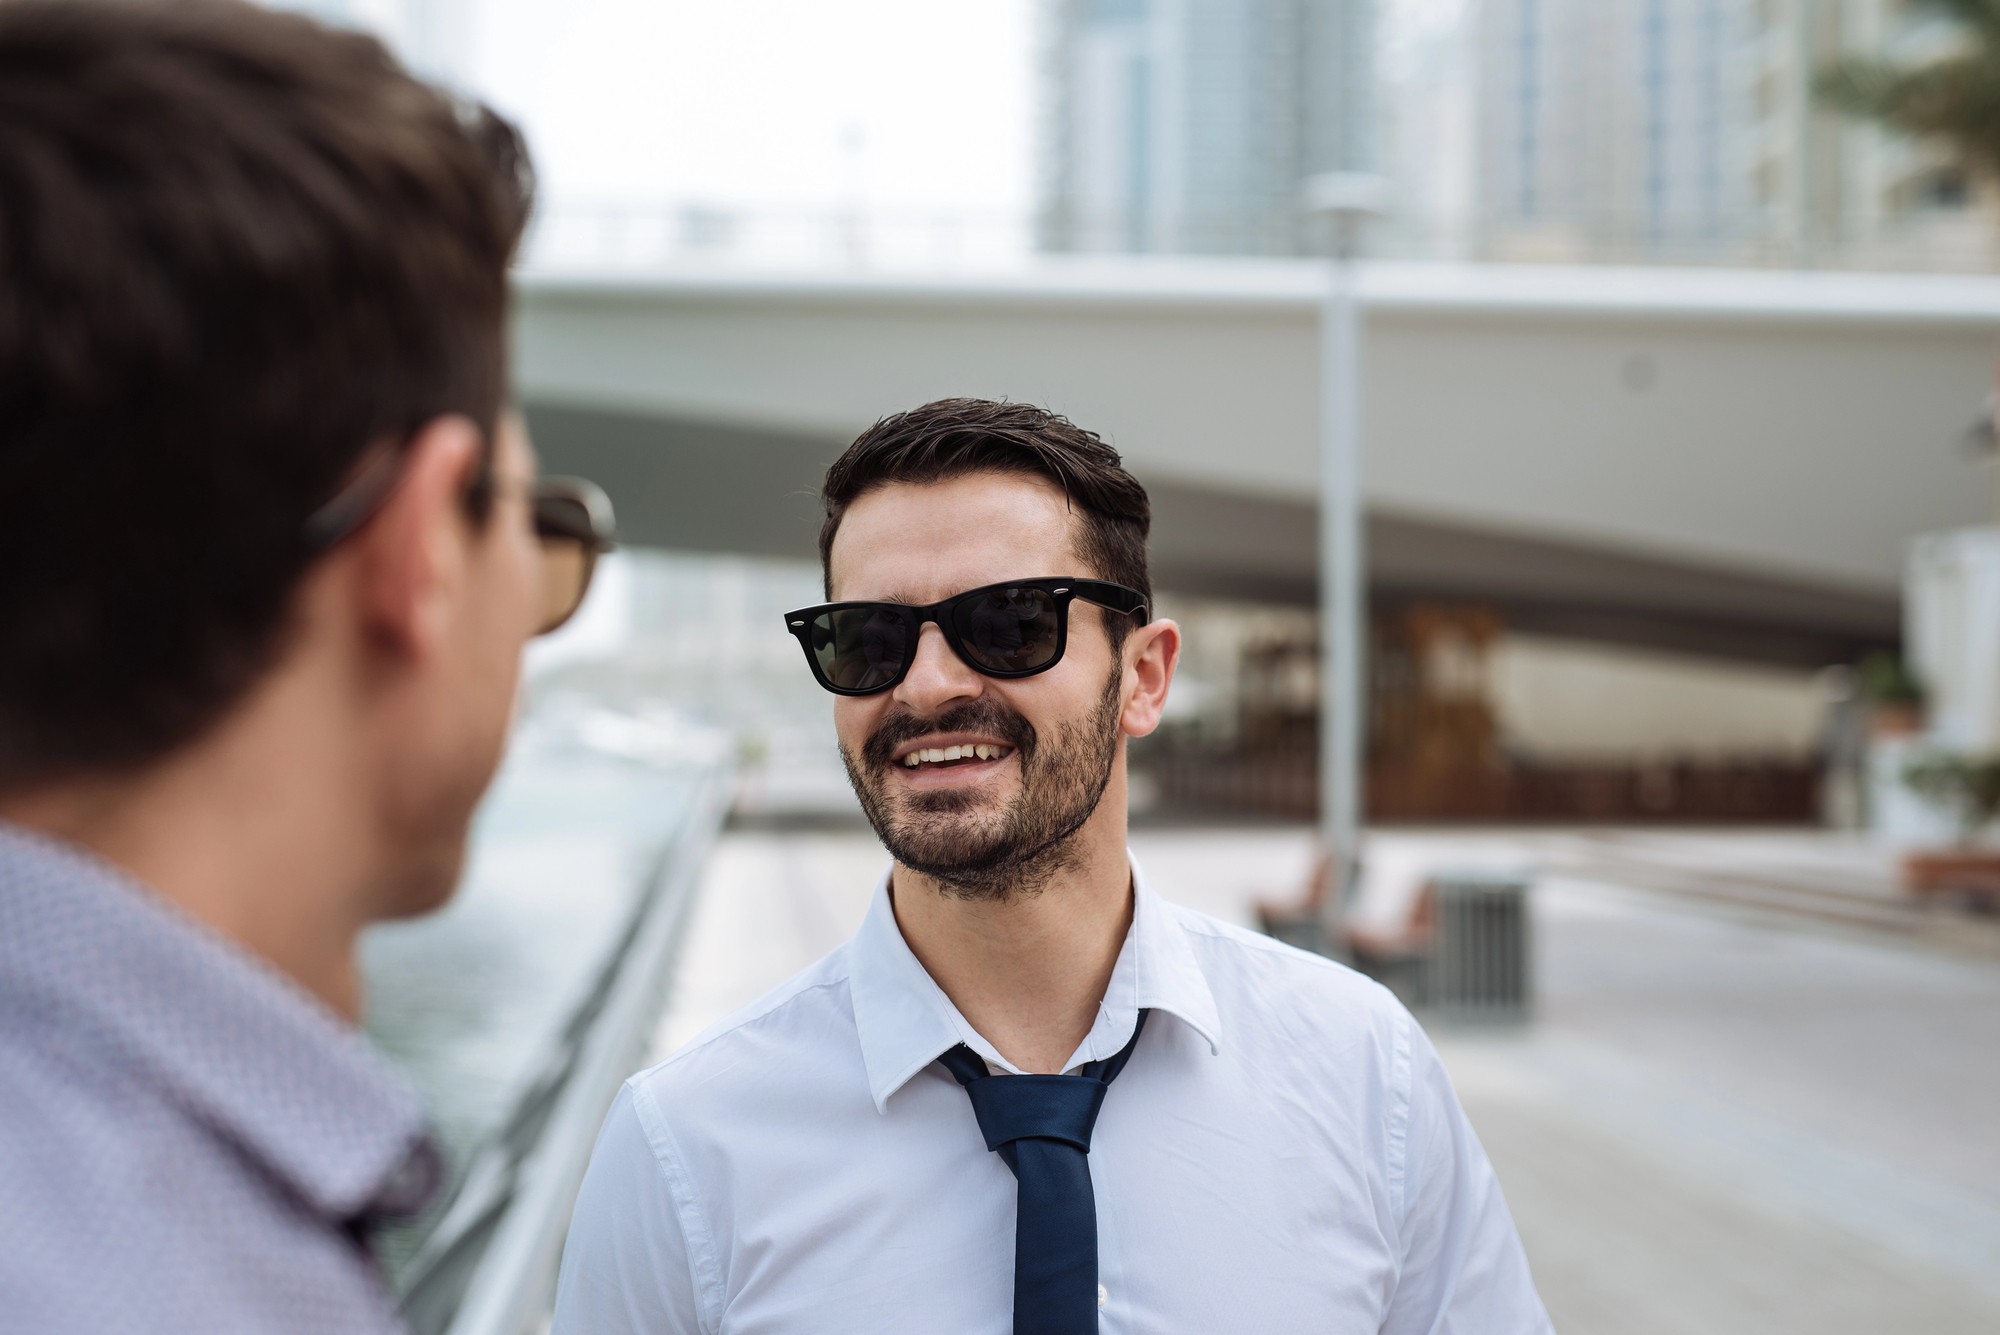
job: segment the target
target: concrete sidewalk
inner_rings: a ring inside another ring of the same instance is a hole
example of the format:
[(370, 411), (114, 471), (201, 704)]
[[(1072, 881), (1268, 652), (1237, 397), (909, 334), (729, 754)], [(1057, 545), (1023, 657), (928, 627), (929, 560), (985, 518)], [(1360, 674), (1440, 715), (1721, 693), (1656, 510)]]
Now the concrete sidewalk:
[[(1540, 993), (1535, 1022), (1507, 1030), (1432, 1030), (1469, 1114), (1494, 1160), (1557, 1328), (1572, 1335), (1937, 1333), (2000, 1331), (2000, 965), (1897, 936), (1721, 900), (1656, 893), (1569, 873), (1545, 877), (1534, 900)], [(837, 945), (856, 927), (887, 857), (867, 832), (730, 833), (714, 856), (658, 1048), (662, 1054)], [(1232, 921), (1248, 922), (1255, 897), (1286, 897), (1303, 884), (1313, 848), (1308, 830), (1139, 830), (1131, 843), (1162, 894)], [(1665, 869), (1729, 861), (1727, 836), (1655, 836), (1619, 853)], [(1777, 858), (1769, 838), (1743, 850), (1749, 864)]]

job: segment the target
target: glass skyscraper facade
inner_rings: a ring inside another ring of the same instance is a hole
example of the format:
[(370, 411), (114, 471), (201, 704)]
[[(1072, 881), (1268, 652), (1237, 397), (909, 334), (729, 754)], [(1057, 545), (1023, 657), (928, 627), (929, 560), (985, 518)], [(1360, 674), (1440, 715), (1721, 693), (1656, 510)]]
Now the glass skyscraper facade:
[(1037, 228), (1040, 247), (1055, 251), (1295, 254), (1313, 249), (1314, 232), (1299, 208), (1301, 180), (1316, 173), (1374, 167), (1374, 0), (1048, 0), (1043, 11), (1041, 166)]

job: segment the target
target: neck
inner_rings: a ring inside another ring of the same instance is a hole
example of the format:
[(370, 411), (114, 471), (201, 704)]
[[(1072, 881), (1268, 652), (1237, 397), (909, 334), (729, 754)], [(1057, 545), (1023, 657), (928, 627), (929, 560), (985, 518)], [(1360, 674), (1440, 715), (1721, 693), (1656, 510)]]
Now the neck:
[(204, 737), (138, 772), (45, 785), (0, 799), (0, 817), (79, 846), (115, 864), (189, 916), (264, 959), (350, 1021), (359, 1018), (362, 996), (355, 954), (358, 935), (370, 916), (355, 888), (370, 884), (373, 837), (365, 806), (357, 800), (358, 757), (338, 713), (303, 683), (281, 678), (261, 684), (250, 699)]
[(952, 894), (930, 877), (897, 863), (891, 876), (896, 922), (912, 952), (969, 1023), (1018, 1069), (1033, 1073), (1059, 1073), (1092, 1028), (1133, 915), (1133, 891), (1126, 849), (1126, 774), (1122, 756), (1092, 818), (1072, 838), (1067, 861), (1040, 892), (997, 900)]

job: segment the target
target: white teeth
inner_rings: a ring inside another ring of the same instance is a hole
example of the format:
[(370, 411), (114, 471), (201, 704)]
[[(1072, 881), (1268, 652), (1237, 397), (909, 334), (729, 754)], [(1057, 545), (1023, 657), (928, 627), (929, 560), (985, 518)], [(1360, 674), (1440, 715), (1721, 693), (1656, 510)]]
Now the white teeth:
[(917, 749), (906, 754), (902, 763), (908, 768), (915, 768), (922, 764), (934, 764), (959, 760), (989, 760), (1001, 758), (1006, 749), (1000, 745), (982, 744), (966, 744), (952, 747)]

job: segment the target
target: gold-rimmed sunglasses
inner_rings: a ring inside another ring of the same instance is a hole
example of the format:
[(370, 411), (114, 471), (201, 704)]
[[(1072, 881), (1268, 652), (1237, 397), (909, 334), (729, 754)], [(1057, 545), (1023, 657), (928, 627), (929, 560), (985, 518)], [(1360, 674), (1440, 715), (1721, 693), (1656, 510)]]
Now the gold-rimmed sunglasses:
[[(551, 476), (537, 478), (527, 489), (540, 556), (541, 607), (535, 635), (551, 633), (574, 616), (588, 592), (599, 556), (615, 547), (615, 518), (609, 496), (593, 482), (579, 477)], [(384, 504), (402, 476), (412, 434), (376, 450), (342, 489), (309, 516), (303, 528), (303, 538), (315, 555), (330, 550), (356, 531)], [(467, 489), (465, 499), (469, 506), (497, 493), (501, 485), (490, 454), (479, 475)]]

